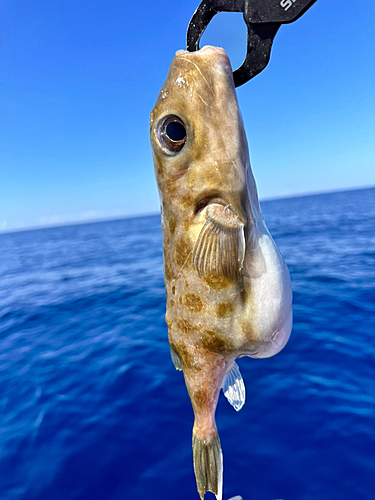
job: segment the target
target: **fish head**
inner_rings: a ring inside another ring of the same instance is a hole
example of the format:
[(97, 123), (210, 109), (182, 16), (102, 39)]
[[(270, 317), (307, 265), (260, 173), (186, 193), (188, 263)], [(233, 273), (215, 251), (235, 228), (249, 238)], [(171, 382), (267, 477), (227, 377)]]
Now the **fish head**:
[[(161, 90), (155, 106), (151, 114), (150, 131), (156, 177), (162, 204), (188, 215), (195, 215), (210, 203), (220, 203), (225, 206), (230, 205), (240, 217), (245, 218), (248, 195), (246, 173), (250, 168), (247, 141), (241, 116), (239, 111), (230, 61), (223, 48), (206, 46), (196, 52), (178, 51), (173, 60), (166, 80)], [(254, 183), (256, 202), (257, 203), (256, 187)]]

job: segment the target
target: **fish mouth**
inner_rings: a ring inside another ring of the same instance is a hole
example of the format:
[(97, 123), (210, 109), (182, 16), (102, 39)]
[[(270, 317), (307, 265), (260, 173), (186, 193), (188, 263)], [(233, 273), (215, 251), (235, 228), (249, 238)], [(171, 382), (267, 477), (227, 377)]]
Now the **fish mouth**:
[(201, 213), (208, 205), (213, 204), (218, 204), (223, 206), (225, 206), (223, 207), (231, 205), (225, 201), (222, 196), (220, 192), (217, 191), (206, 194), (205, 194), (198, 199), (195, 205), (195, 207), (194, 214), (197, 215)]

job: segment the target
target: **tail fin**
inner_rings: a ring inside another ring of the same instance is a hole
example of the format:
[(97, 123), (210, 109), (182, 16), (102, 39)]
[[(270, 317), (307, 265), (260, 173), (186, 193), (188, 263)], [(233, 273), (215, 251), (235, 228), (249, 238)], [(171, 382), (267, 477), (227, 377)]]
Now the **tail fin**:
[(222, 500), (223, 470), (223, 460), (221, 447), (219, 437), (217, 433), (215, 435), (211, 440), (198, 439), (193, 432), (193, 439), (192, 443), (193, 451), (193, 461), (198, 493), (203, 500), (206, 492), (210, 491), (215, 495), (217, 500)]

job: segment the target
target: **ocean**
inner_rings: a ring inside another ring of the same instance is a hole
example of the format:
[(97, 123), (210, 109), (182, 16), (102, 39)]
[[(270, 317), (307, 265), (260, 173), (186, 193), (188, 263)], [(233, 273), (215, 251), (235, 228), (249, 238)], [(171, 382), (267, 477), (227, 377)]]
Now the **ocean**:
[[(166, 325), (160, 216), (148, 217), (0, 234), (0, 500), (198, 500), (192, 464), (191, 438), (193, 413), (181, 373), (175, 370), (170, 359)], [(291, 338), (282, 352), (270, 359), (241, 358), (238, 362), (246, 385), (247, 402), (237, 414), (221, 393), (216, 416), (224, 457), (224, 500), (239, 494), (246, 500), (371, 500), (375, 493), (375, 188), (275, 200), (261, 203), (266, 222), (288, 265), (294, 292), (294, 324)], [(206, 500), (215, 498), (209, 493)]]

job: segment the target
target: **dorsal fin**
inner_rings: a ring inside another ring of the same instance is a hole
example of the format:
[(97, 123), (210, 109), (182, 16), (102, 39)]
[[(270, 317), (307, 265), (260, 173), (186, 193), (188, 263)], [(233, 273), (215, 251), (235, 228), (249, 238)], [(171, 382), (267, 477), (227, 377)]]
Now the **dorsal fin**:
[(230, 278), (238, 277), (243, 265), (245, 250), (244, 225), (230, 207), (217, 204), (208, 205), (207, 212), (207, 219), (200, 233), (194, 248), (193, 255), (193, 264), (197, 270), (200, 276), (218, 276)]

